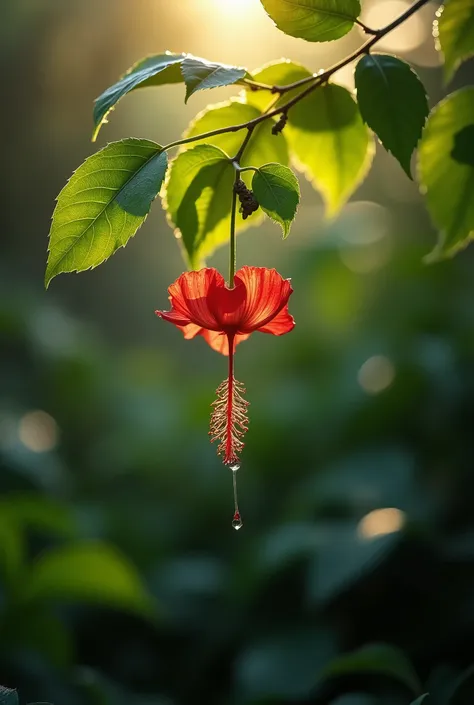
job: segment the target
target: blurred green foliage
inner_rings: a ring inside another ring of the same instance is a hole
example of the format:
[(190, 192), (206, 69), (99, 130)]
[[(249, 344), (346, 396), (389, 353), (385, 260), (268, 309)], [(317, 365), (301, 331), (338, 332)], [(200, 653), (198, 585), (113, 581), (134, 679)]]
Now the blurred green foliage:
[[(322, 226), (320, 203), (303, 208), (291, 239), (282, 244), (272, 227), (240, 235), (239, 263), (274, 265), (294, 282), (290, 309), (298, 323), (293, 333), (280, 339), (257, 334), (238, 348), (237, 375), (246, 384), (251, 423), (238, 480), (244, 527), (238, 534), (231, 529), (233, 483), (206, 438), (213, 391), (225, 375), (225, 360), (199, 340), (191, 342), (153, 317), (153, 309), (166, 305), (166, 287), (181, 270), (180, 255), (160, 215), (150, 218), (123, 259), (119, 253), (99, 271), (67, 278), (43, 292), (44, 248), (53, 199), (74, 165), (90, 151), (86, 105), (108, 82), (93, 69), (59, 99), (43, 76), (40, 59), (75, 5), (7, 3), (17, 39), (2, 44), (7, 110), (0, 115), (7, 169), (1, 176), (2, 252), (0, 269), (0, 683), (18, 690), (21, 704), (46, 701), (60, 705), (213, 705), (283, 703), (327, 705), (471, 705), (474, 697), (474, 478), (472, 468), (474, 448), (474, 254), (468, 250), (454, 260), (426, 268), (421, 261), (433, 235), (414, 192), (400, 192), (386, 155), (377, 154), (374, 173), (338, 221)], [(108, 28), (112, 3), (104, 3), (96, 23)], [(177, 131), (171, 108), (162, 130)], [(439, 77), (428, 71), (436, 94)]]
[[(206, 430), (213, 390), (223, 373), (223, 360), (198, 341), (189, 344), (176, 335), (174, 348), (123, 347), (113, 351), (97, 334), (49, 303), (38, 305), (34, 296), (2, 297), (1, 522), (2, 593), (0, 673), (5, 684), (18, 686), (24, 698), (76, 703), (157, 702), (339, 702), (343, 692), (369, 692), (356, 702), (407, 704), (421, 692), (406, 658), (412, 661), (423, 684), (440, 669), (449, 683), (472, 661), (474, 563), (472, 515), (473, 315), (469, 302), (474, 286), (467, 256), (433, 269), (420, 266), (421, 248), (400, 237), (388, 268), (358, 276), (342, 266), (336, 233), (321, 246), (293, 254), (290, 270), (296, 283), (292, 309), (299, 325), (285, 341), (255, 336), (239, 350), (237, 361), (251, 400), (251, 430), (239, 479), (245, 527), (238, 535), (231, 531), (231, 479), (207, 445)], [(393, 383), (378, 393), (364, 391), (361, 365), (376, 354), (393, 364)], [(34, 452), (41, 440), (27, 424), (31, 409), (42, 409), (55, 420), (61, 433), (53, 449)], [(369, 512), (396, 507), (406, 522), (402, 530), (370, 538)], [(382, 641), (401, 649), (407, 656), (379, 654), (342, 659), (341, 653)], [(55, 322), (56, 338), (42, 335), (49, 319)], [(208, 357), (212, 366), (188, 364)]]

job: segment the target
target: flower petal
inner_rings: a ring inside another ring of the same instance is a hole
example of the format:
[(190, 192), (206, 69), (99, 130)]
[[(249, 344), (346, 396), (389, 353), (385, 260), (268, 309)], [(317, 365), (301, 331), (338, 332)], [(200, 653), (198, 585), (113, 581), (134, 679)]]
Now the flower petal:
[(195, 338), (198, 335), (202, 335), (204, 330), (204, 329), (197, 325), (192, 323), (189, 324), (181, 328), (185, 339), (187, 340)]
[[(201, 334), (209, 345), (216, 351), (226, 356), (229, 356), (229, 351), (228, 338), (226, 334), (207, 330), (202, 330)], [(234, 338), (234, 353), (236, 348), (237, 344), (249, 338), (251, 334), (237, 334)]]
[(245, 266), (236, 273), (235, 279), (243, 283), (246, 290), (246, 300), (241, 315), (239, 331), (246, 333), (255, 331), (267, 325), (287, 305), (289, 297), (293, 291), (289, 280), (285, 279), (274, 269), (269, 269), (261, 267), (251, 267)]
[(182, 313), (179, 312), (174, 309), (170, 311), (166, 311), (156, 310), (155, 314), (159, 317), (178, 326), (187, 326), (188, 324), (193, 325), (190, 321), (189, 317), (185, 317)]
[(230, 289), (226, 286), (222, 287), (217, 284), (213, 284), (209, 289), (208, 301), (210, 310), (212, 311), (219, 325), (219, 330), (231, 332), (238, 330), (241, 322), (243, 313), (245, 309), (247, 295), (246, 288), (242, 281), (236, 279), (234, 287)]
[(259, 332), (267, 333), (279, 336), (288, 333), (294, 328), (295, 324), (294, 318), (289, 313), (287, 304), (271, 321), (264, 326), (259, 328)]
[(177, 322), (179, 318), (183, 321), (191, 322), (201, 327), (213, 330), (221, 330), (214, 314), (209, 307), (209, 290), (225, 288), (225, 282), (222, 276), (215, 268), (205, 268), (200, 270), (183, 273), (168, 289), (172, 306), (171, 312), (160, 312), (168, 315), (162, 317), (178, 325), (185, 324)]

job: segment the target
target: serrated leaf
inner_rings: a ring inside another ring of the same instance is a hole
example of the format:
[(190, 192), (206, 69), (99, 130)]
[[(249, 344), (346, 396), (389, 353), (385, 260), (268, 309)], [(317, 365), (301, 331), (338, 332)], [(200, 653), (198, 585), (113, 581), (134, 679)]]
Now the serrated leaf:
[(186, 86), (186, 94), (185, 103), (196, 91), (230, 85), (238, 82), (246, 76), (247, 72), (245, 68), (210, 62), (191, 56), (187, 56), (183, 61), (181, 65), (181, 70)]
[(349, 32), (361, 11), (359, 0), (261, 0), (263, 7), (279, 29), (290, 36), (302, 38), (308, 41), (319, 42), (331, 41), (340, 38)]
[(120, 99), (133, 90), (144, 87), (176, 83), (181, 83), (183, 79), (180, 69), (180, 65), (186, 55), (166, 52), (164, 54), (149, 56), (134, 65), (114, 84), (105, 90), (95, 101), (93, 114), (94, 124), (94, 130), (92, 140), (95, 141), (102, 125), (106, 122), (108, 113), (113, 109)]
[[(255, 70), (252, 74), (254, 81), (272, 86), (276, 85), (281, 86), (287, 85), (308, 77), (313, 74), (300, 64), (284, 59), (271, 62)], [(270, 91), (264, 90), (253, 91), (249, 86), (245, 92), (246, 102), (262, 110), (266, 109), (270, 102), (273, 100), (274, 96)], [(305, 86), (289, 91), (280, 97), (274, 107), (279, 107), (304, 89)]]
[(101, 542), (83, 542), (59, 547), (42, 554), (32, 567), (29, 575), (26, 580), (23, 600), (31, 602), (53, 600), (86, 602), (100, 604), (152, 616), (154, 608), (151, 598), (141, 581), (139, 574), (123, 555), (112, 546)]
[(359, 107), (363, 120), (376, 134), (387, 151), (393, 154), (409, 177), (412, 178), (410, 164), (412, 154), (421, 136), (422, 130), (429, 111), (425, 89), (417, 75), (407, 63), (395, 57), (384, 54), (367, 54), (358, 62), (355, 73), (355, 82)]
[[(181, 225), (177, 223), (178, 214), (176, 206), (169, 209), (170, 198), (167, 194), (168, 210), (171, 221), (181, 231), (188, 264), (192, 267), (200, 267), (204, 258), (212, 254), (214, 250), (228, 240), (230, 229), (231, 196), (235, 171), (221, 166), (223, 174), (221, 183), (218, 181), (219, 171), (207, 173), (201, 178), (217, 179), (210, 206), (215, 212), (215, 218), (203, 220), (196, 235), (196, 224), (186, 222), (184, 205), (180, 211), (179, 218)], [(261, 115), (257, 108), (236, 100), (232, 100), (211, 107), (200, 113), (190, 125), (184, 136), (188, 137), (232, 125), (244, 123)], [(271, 134), (272, 120), (263, 122), (256, 128), (241, 160), (241, 166), (260, 166), (269, 162), (288, 163), (288, 153), (285, 138), (281, 135), (275, 136)], [(229, 167), (228, 157), (235, 156), (246, 134), (243, 130), (235, 133), (226, 133), (205, 139), (205, 146), (201, 140), (183, 146), (182, 152), (171, 166), (166, 191), (168, 195), (171, 183), (172, 201), (179, 200), (185, 196), (180, 187), (182, 177), (171, 180), (173, 175), (179, 174), (178, 165), (186, 164), (181, 159), (181, 154), (195, 150), (197, 146), (216, 147), (221, 152), (219, 158), (222, 159), (222, 151)], [(258, 212), (244, 221), (239, 213), (236, 214), (236, 232), (240, 232), (252, 225), (257, 225), (261, 219)], [(245, 172), (242, 176), (249, 186), (251, 177)], [(196, 153), (200, 156), (206, 157), (204, 153)], [(198, 206), (202, 207), (200, 196)], [(193, 190), (190, 194), (195, 198)]]
[(0, 705), (19, 705), (19, 700), (17, 692), (15, 689), (11, 689), (0, 685)]
[(289, 167), (274, 163), (264, 165), (253, 175), (252, 188), (259, 205), (266, 214), (281, 225), (283, 232), (283, 238), (287, 237), (298, 206), (300, 194), (298, 180)]
[(474, 0), (446, 0), (443, 7), (439, 11), (439, 19), (434, 22), (433, 33), (438, 39), (440, 48), (444, 56), (444, 74), (446, 82), (450, 81), (460, 64), (465, 60), (474, 55)]
[(402, 651), (388, 644), (379, 643), (367, 645), (353, 652), (342, 655), (331, 662), (322, 672), (322, 678), (357, 675), (381, 675), (394, 679), (405, 685), (408, 689), (415, 693), (420, 692), (421, 688), (418, 677), (411, 664)]
[(373, 141), (368, 129), (363, 122), (357, 105), (349, 91), (341, 86), (331, 84), (318, 88), (289, 111), (289, 119), (284, 131), (289, 145), (292, 157), (296, 159), (298, 167), (322, 194), (326, 203), (326, 214), (330, 217), (334, 216), (350, 196), (365, 176), (371, 164), (374, 152)]
[(49, 253), (45, 279), (46, 288), (54, 276), (64, 272), (81, 271), (96, 267), (103, 262), (119, 248), (124, 247), (144, 221), (163, 181), (167, 166), (167, 155), (158, 144), (150, 140), (130, 139), (111, 143), (97, 153), (88, 158), (76, 171), (58, 196), (50, 233)]
[(177, 230), (176, 235), (181, 238), (190, 267), (195, 269), (200, 267), (204, 257), (213, 252), (215, 248), (229, 237), (230, 229), (230, 215), (234, 174), (234, 169), (227, 156), (223, 151), (213, 145), (201, 144), (178, 155), (171, 166), (165, 190), (165, 207), (170, 219)]
[(435, 224), (440, 230), (438, 245), (428, 257), (428, 261), (433, 261), (447, 256), (451, 256), (468, 245), (474, 234), (474, 166), (469, 163), (461, 163), (456, 157), (457, 153), (456, 146), (465, 129), (474, 125), (474, 88), (465, 88), (450, 95), (436, 106), (429, 116), (420, 141), (418, 152), (417, 169), (421, 192), (424, 194), (427, 207)]

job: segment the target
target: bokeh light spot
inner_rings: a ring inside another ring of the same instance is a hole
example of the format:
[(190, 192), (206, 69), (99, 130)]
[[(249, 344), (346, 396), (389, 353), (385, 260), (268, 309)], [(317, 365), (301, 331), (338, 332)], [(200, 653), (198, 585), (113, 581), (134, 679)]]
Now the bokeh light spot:
[(52, 450), (56, 445), (58, 441), (59, 431), (56, 422), (50, 415), (43, 411), (38, 410), (28, 412), (20, 419), (18, 431), (18, 436), (23, 445), (33, 452), (40, 453)]
[(368, 394), (375, 395), (385, 390), (392, 384), (395, 377), (395, 369), (393, 364), (386, 356), (378, 355), (369, 358), (360, 368), (358, 374), (358, 381), (363, 390)]
[(357, 528), (357, 532), (360, 538), (365, 539), (369, 539), (397, 532), (401, 530), (405, 524), (406, 518), (404, 512), (396, 508), (382, 508), (370, 512), (361, 519)]

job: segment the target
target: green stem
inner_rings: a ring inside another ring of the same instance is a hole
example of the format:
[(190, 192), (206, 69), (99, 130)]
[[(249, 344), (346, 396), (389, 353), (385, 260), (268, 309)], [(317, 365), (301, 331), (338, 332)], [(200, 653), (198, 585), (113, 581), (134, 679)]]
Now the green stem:
[(235, 157), (231, 160), (239, 164), (245, 150), (252, 136), (253, 132), (255, 128), (255, 125), (248, 127), (248, 131), (246, 136), (241, 145)]
[[(259, 171), (258, 167), (252, 166), (240, 167), (239, 165), (239, 171), (241, 172), (252, 171), (257, 172)], [(234, 164), (235, 166), (235, 161)]]
[(236, 231), (236, 218), (237, 194), (235, 190), (235, 186), (240, 177), (240, 170), (236, 169), (235, 174), (234, 186), (232, 190), (231, 221), (230, 219), (230, 236), (229, 259), (229, 275), (228, 288), (234, 288), (234, 277), (236, 269)]

